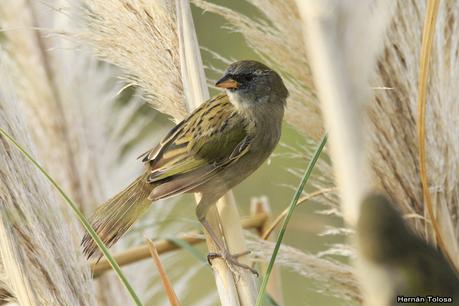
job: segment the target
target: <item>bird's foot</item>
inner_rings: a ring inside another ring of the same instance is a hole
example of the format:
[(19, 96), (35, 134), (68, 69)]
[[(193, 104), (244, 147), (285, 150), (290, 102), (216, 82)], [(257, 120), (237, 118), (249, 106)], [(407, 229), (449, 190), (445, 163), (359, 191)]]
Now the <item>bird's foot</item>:
[(244, 256), (250, 254), (250, 251), (246, 251), (241, 253), (234, 254), (230, 254), (227, 250), (223, 251), (225, 252), (219, 253), (214, 252), (208, 253), (207, 258), (208, 262), (212, 267), (212, 260), (216, 259), (217, 258), (221, 258), (225, 260), (231, 268), (231, 266), (236, 266), (245, 269), (249, 270), (252, 273), (258, 277), (259, 275), (257, 271), (251, 267), (245, 264), (239, 262), (238, 259), (239, 257)]

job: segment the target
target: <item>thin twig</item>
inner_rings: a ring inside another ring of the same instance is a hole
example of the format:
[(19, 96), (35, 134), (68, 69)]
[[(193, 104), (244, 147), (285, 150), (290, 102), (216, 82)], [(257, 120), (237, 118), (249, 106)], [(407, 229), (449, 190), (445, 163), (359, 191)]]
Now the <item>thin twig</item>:
[(153, 241), (149, 239), (146, 239), (146, 242), (149, 248), (150, 253), (153, 260), (158, 271), (164, 288), (167, 294), (169, 301), (172, 306), (179, 306), (180, 304), (169, 278), (160, 260), (157, 250)]
[[(127, 265), (150, 257), (150, 252), (147, 245), (145, 244), (132, 248), (114, 255), (113, 257), (117, 263), (121, 266)], [(241, 220), (241, 226), (245, 229), (259, 228), (265, 221), (268, 216), (264, 213), (260, 213)], [(159, 254), (179, 249), (181, 247), (168, 240), (167, 239), (154, 241), (156, 248)], [(91, 262), (91, 266), (94, 277), (99, 277), (102, 273), (111, 269), (110, 265), (104, 257), (99, 262), (93, 261)], [(197, 231), (178, 235), (178, 239), (183, 240), (192, 245), (203, 242), (203, 239), (196, 237)]]

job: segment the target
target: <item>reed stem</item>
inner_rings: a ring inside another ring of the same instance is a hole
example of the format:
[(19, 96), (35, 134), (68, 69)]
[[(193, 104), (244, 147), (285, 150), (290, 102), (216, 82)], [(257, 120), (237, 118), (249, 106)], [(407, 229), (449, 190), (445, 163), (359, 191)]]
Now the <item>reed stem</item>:
[[(176, 0), (176, 6), (180, 52), (182, 79), (186, 100), (188, 110), (191, 111), (209, 98), (206, 79), (204, 73), (199, 47), (196, 36), (189, 2), (185, 0)], [(225, 261), (216, 259), (212, 265), (221, 303), (224, 306), (236, 305), (249, 306), (253, 305), (257, 294), (255, 278), (250, 271), (242, 270), (235, 276)], [(224, 240), (229, 252), (233, 254), (245, 252), (247, 248), (243, 234), (238, 211), (232, 193), (228, 192), (225, 196), (218, 201), (216, 207), (212, 207), (207, 214), (207, 220), (216, 233), (220, 233)], [(209, 247), (209, 251), (216, 250), (211, 239), (207, 239)], [(238, 259), (243, 263), (247, 263), (248, 259), (245, 256)]]

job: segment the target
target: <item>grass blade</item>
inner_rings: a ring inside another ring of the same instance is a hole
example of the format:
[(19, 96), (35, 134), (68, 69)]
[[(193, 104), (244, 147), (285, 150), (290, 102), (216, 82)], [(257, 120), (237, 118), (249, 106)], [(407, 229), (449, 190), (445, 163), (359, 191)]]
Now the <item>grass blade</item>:
[(283, 222), (281, 229), (278, 235), (275, 247), (268, 266), (266, 273), (263, 278), (262, 282), (257, 298), (256, 302), (256, 306), (261, 306), (264, 297), (270, 274), (274, 265), (276, 258), (288, 224), (290, 219), (293, 214), (294, 209), (310, 176), (319, 157), (327, 141), (328, 137), (326, 133), (321, 140), (312, 157), (306, 169), (303, 177), (292, 200), (290, 204), (288, 213), (286, 217)]
[(107, 259), (123, 285), (136, 305), (141, 306), (142, 304), (126, 277), (125, 277), (116, 261), (111, 256), (107, 248), (100, 238), (93, 229), (88, 221), (80, 211), (77, 206), (57, 183), (44, 169), (22, 146), (17, 143), (15, 139), (11, 136), (2, 128), (0, 128), (0, 134), (4, 136), (8, 140), (30, 161), (34, 164), (37, 168), (48, 180), (58, 191), (60, 194), (68, 204), (84, 228), (90, 235), (97, 245), (103, 254)]

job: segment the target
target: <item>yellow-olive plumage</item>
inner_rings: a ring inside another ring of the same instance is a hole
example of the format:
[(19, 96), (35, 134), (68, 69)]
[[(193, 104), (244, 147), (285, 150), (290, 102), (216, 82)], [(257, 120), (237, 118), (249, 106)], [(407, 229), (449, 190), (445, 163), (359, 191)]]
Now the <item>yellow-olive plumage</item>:
[[(226, 93), (218, 95), (204, 103), (185, 119), (173, 128), (157, 146), (140, 157), (146, 166), (146, 171), (124, 190), (97, 209), (91, 220), (93, 227), (105, 243), (110, 246), (118, 240), (129, 228), (149, 207), (153, 201), (188, 192), (199, 192), (202, 196), (196, 210), (197, 217), (215, 240), (215, 236), (205, 219), (208, 208), (230, 189), (242, 181), (260, 166), (272, 152), (279, 140), (284, 109), (288, 92), (279, 75), (263, 64), (253, 61), (239, 61), (229, 66), (224, 75), (216, 85), (226, 89)], [(97, 251), (97, 247), (89, 236), (85, 235), (82, 242), (86, 255), (91, 256)]]

